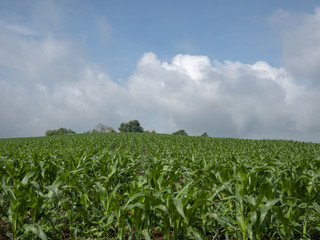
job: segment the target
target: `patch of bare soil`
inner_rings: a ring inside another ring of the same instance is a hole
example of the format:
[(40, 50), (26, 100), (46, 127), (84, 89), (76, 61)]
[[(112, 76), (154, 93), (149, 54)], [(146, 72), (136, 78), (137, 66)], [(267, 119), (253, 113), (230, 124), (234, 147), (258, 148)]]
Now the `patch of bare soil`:
[(10, 239), (7, 236), (7, 234), (9, 230), (9, 224), (3, 220), (1, 218), (0, 220), (0, 240), (5, 240)]

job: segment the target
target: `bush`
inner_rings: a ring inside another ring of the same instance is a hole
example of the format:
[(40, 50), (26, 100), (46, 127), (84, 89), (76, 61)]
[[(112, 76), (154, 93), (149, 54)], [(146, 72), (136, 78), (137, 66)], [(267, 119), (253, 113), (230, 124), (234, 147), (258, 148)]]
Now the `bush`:
[(188, 135), (185, 130), (181, 129), (182, 130), (179, 130), (173, 133), (173, 135), (177, 135), (188, 136)]
[(61, 135), (75, 134), (77, 132), (72, 131), (74, 130), (64, 128), (60, 128), (56, 130), (48, 130), (45, 132), (45, 136)]

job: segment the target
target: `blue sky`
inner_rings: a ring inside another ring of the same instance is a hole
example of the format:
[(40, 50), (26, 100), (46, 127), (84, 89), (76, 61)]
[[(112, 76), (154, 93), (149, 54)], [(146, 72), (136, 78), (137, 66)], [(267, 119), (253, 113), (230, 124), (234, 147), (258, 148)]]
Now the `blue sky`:
[[(280, 42), (275, 39), (274, 32), (267, 19), (276, 11), (280, 9), (297, 13), (312, 13), (318, 1), (256, 1), (252, 0), (240, 1), (231, 0), (223, 1), (204, 0), (200, 1), (187, 0), (169, 1), (150, 1), (146, 0), (134, 1), (109, 1), (39, 1), (10, 1), (2, 2), (1, 13), (2, 19), (10, 23), (21, 24), (36, 31), (41, 37), (45, 34), (51, 34), (58, 38), (71, 38), (85, 49), (87, 59), (102, 66), (115, 80), (119, 78), (127, 79), (134, 69), (139, 58), (146, 52), (155, 52), (160, 59), (167, 60), (179, 53), (199, 55), (205, 55), (214, 59), (240, 61), (247, 63), (253, 63), (260, 60), (264, 60), (274, 66), (281, 66), (281, 53)], [(42, 18), (45, 18), (48, 10), (52, 12), (50, 17), (42, 23)], [(111, 29), (99, 30), (99, 23), (103, 29), (107, 23)], [(43, 11), (38, 16), (36, 11)], [(108, 36), (100, 36), (104, 34)]]
[(167, 1), (47, 1), (33, 0), (29, 1), (1, 1), (0, 6), (0, 98), (0, 106), (4, 115), (1, 121), (0, 137), (35, 136), (42, 135), (48, 128), (69, 127), (79, 132), (91, 129), (100, 122), (117, 128), (122, 121), (139, 119), (146, 129), (169, 133), (182, 127), (193, 136), (206, 131), (210, 136), (256, 138), (278, 138), (319, 141), (320, 125), (312, 120), (318, 118), (319, 83), (317, 79), (320, 75), (317, 64), (320, 58), (319, 45), (319, 1), (238, 1), (234, 0), (220, 1), (195, 1), (187, 0)]

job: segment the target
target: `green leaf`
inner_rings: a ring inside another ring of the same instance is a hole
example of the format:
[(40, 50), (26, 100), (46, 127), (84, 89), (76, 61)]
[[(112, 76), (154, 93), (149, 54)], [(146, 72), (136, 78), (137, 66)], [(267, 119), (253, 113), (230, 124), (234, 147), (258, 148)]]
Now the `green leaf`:
[(41, 226), (38, 224), (34, 224), (26, 225), (26, 224), (22, 227), (24, 227), (25, 231), (34, 233), (36, 235), (41, 239), (43, 240), (47, 240), (47, 237)]
[(203, 239), (199, 233), (191, 227), (189, 227), (187, 228), (188, 232), (190, 232), (191, 233), (195, 240), (203, 240)]
[(318, 203), (314, 202), (313, 205), (314, 209), (319, 213), (320, 213), (320, 205)]
[(189, 186), (194, 182), (191, 182), (189, 183), (182, 188), (179, 192), (177, 196), (174, 198), (178, 198), (183, 194), (187, 193), (188, 191)]
[(161, 204), (162, 205), (158, 205), (153, 208), (155, 209), (159, 209), (163, 211), (164, 212), (169, 215), (169, 211), (168, 211), (167, 207)]
[(142, 231), (143, 237), (144, 235), (145, 240), (151, 240), (150, 236), (147, 229), (145, 229)]
[(176, 208), (180, 215), (184, 218), (187, 223), (188, 223), (188, 221), (184, 213), (183, 207), (182, 198), (177, 198), (179, 199), (174, 198), (173, 201), (174, 204)]
[(27, 184), (29, 179), (30, 178), (34, 176), (36, 174), (39, 169), (38, 167), (36, 168), (35, 168), (28, 173), (23, 179), (21, 182), (23, 185)]
[(145, 193), (144, 192), (141, 192), (137, 193), (130, 197), (128, 201), (124, 207), (123, 210), (125, 210), (129, 204), (131, 202), (137, 198), (144, 196), (145, 196)]
[(275, 199), (268, 201), (266, 204), (261, 207), (260, 212), (261, 210), (260, 220), (260, 224), (262, 224), (268, 212), (276, 203), (280, 201), (280, 199)]
[(145, 210), (145, 206), (141, 203), (133, 203), (135, 204), (130, 204), (125, 208), (128, 209), (132, 209), (136, 207), (140, 208), (141, 209)]

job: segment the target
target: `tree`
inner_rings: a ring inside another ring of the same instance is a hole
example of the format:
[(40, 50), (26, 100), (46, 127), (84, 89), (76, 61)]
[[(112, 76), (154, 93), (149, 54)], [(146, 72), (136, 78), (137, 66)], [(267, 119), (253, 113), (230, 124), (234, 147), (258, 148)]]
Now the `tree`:
[(73, 131), (74, 130), (64, 128), (60, 128), (56, 130), (48, 130), (45, 132), (45, 136), (61, 135), (73, 134), (77, 133)]
[(108, 127), (107, 130), (108, 133), (116, 133), (116, 130), (114, 128), (110, 127)]
[(205, 137), (209, 137), (209, 134), (208, 136), (207, 132), (204, 133), (200, 136)]
[(140, 125), (139, 121), (137, 120), (133, 120), (126, 123), (121, 123), (119, 128), (117, 129), (121, 132), (144, 132), (144, 130)]
[(45, 136), (53, 136), (54, 135), (54, 131), (56, 130), (48, 130), (45, 132)]
[(173, 135), (178, 135), (187, 136), (189, 135), (185, 132), (186, 131), (182, 129), (180, 130), (179, 130), (173, 133)]
[(67, 134), (76, 134), (76, 132), (70, 129), (68, 129), (67, 132)]

